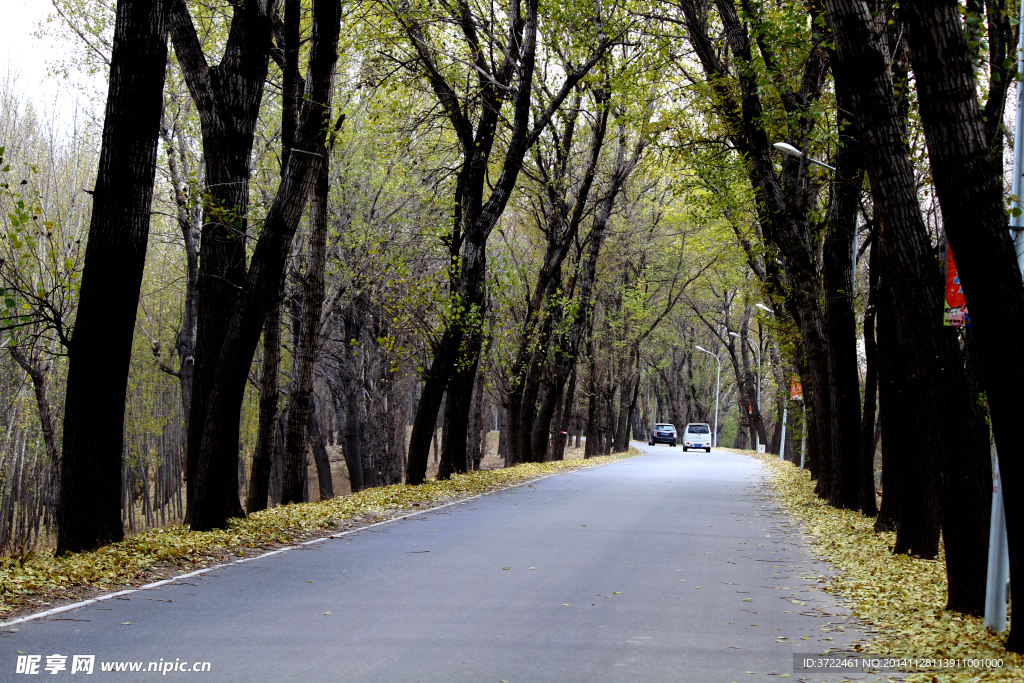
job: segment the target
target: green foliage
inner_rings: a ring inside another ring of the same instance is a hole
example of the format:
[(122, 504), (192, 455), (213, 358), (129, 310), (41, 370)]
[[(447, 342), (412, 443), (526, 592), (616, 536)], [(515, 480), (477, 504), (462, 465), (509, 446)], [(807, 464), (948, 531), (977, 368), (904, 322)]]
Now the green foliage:
[(0, 277), (2, 301), (0, 308), (0, 330), (9, 342), (16, 342), (17, 336), (28, 327), (45, 328), (56, 333), (62, 343), (66, 341), (70, 315), (76, 299), (84, 254), (79, 233), (67, 229), (66, 221), (73, 218), (62, 213), (58, 207), (44, 208), (45, 199), (40, 192), (40, 171), (36, 165), (22, 159), (14, 171), (5, 158), (6, 148), (0, 146), (0, 202), (4, 215), (0, 245)]

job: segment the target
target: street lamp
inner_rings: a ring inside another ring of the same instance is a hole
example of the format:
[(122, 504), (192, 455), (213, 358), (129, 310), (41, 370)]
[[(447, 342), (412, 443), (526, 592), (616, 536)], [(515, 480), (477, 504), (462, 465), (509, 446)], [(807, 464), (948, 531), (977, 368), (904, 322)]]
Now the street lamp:
[(768, 313), (774, 315), (774, 311), (763, 304), (759, 303), (758, 302), (755, 306), (755, 307), (767, 312)]
[[(806, 159), (810, 163), (824, 168), (835, 173), (835, 167), (813, 158), (788, 143), (780, 142), (772, 145), (777, 149), (786, 154)], [(858, 237), (856, 226), (853, 233), (851, 260), (854, 274), (856, 270), (858, 245), (857, 247)], [(856, 285), (856, 279), (854, 275), (853, 282), (854, 289)], [(1019, 235), (1024, 233), (1017, 233)]]
[(718, 355), (707, 350), (696, 344), (695, 348), (714, 357), (718, 363), (718, 370), (716, 380), (716, 402), (714, 422), (713, 443), (713, 447), (717, 448), (717, 427), (719, 404), (721, 361)]
[[(756, 396), (756, 400), (760, 414), (761, 367), (761, 351), (759, 343), (758, 345), (753, 345), (757, 352), (757, 375)], [(759, 446), (759, 433), (755, 428), (755, 447)], [(729, 332), (729, 335), (738, 338), (742, 339), (741, 335), (734, 332)], [(749, 337), (748, 339), (748, 345), (750, 342)]]
[(813, 158), (803, 152), (795, 147), (787, 143), (780, 142), (773, 145), (775, 148), (786, 154), (806, 159), (809, 163), (817, 165), (831, 171), (835, 172), (835, 167)]

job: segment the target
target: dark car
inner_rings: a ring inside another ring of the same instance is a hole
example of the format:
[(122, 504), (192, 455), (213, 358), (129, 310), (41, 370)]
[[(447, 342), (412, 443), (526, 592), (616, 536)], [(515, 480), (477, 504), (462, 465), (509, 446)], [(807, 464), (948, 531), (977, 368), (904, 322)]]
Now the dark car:
[(648, 444), (653, 446), (658, 443), (666, 443), (673, 447), (677, 444), (677, 434), (674, 425), (670, 424), (655, 424), (649, 435)]

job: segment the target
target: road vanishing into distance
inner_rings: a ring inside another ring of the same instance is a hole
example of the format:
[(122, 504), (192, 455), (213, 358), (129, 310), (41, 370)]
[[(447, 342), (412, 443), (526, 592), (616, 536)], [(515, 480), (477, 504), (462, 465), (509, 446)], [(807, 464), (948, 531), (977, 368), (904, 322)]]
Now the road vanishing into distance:
[[(636, 445), (645, 455), (585, 470), (563, 474), (296, 549), (5, 628), (0, 641), (0, 681), (82, 679), (137, 681), (175, 680), (415, 683), (730, 682), (827, 680), (825, 674), (794, 671), (794, 654), (816, 655), (847, 646), (863, 629), (820, 586), (830, 567), (807, 550), (798, 527), (770, 500), (761, 465), (753, 458), (721, 451), (684, 453), (679, 447)], [(41, 655), (37, 674), (17, 673), (18, 655)], [(73, 655), (95, 655), (94, 673), (72, 672)], [(103, 662), (142, 663), (140, 672), (102, 672)], [(45, 668), (50, 655), (66, 656), (66, 668), (51, 675)], [(181, 663), (209, 662), (209, 671), (181, 672)], [(875, 681), (880, 676), (854, 673), (851, 678)]]

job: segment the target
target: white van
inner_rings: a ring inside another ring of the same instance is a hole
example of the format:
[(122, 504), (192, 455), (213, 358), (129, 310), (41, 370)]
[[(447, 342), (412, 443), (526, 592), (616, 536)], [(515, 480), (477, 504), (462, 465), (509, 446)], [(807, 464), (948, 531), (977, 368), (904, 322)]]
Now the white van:
[(703, 448), (706, 452), (710, 453), (712, 443), (710, 426), (706, 423), (688, 423), (683, 434), (682, 443), (684, 452), (689, 448)]

